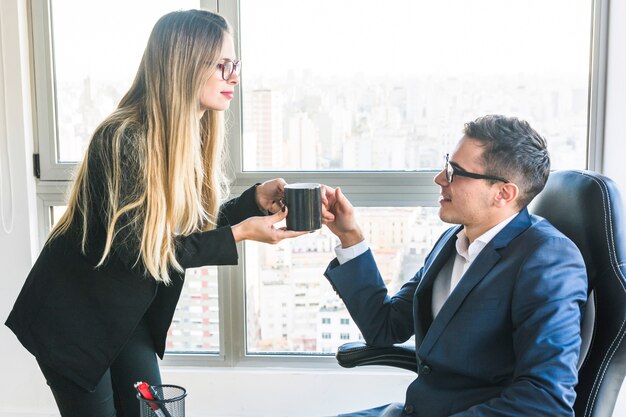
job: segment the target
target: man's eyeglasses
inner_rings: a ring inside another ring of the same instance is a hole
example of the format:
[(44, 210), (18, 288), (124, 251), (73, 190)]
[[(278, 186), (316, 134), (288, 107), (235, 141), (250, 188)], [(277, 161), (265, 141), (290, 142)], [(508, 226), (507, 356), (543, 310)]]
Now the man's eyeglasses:
[(446, 179), (448, 183), (452, 183), (455, 175), (460, 176), (476, 179), (484, 179), (504, 182), (505, 183), (509, 183), (509, 181), (501, 177), (479, 174), (466, 171), (460, 168), (453, 163), (449, 161), (449, 154), (446, 154), (444, 159), (445, 161), (444, 170), (446, 175)]
[(234, 74), (239, 75), (241, 64), (239, 60), (233, 61), (227, 60), (223, 63), (218, 63), (217, 66), (221, 71), (221, 73), (223, 80), (228, 81)]

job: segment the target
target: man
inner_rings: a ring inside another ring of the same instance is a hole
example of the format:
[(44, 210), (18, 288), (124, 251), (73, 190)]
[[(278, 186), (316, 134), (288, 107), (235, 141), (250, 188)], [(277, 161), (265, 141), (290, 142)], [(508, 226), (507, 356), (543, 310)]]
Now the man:
[(586, 297), (587, 281), (583, 259), (575, 245), (545, 220), (529, 214), (526, 207), (543, 188), (549, 175), (550, 163), (545, 140), (523, 120), (496, 115), (483, 117), (465, 125), (464, 135), (434, 181), (441, 187), (439, 216), (444, 222), (457, 224), (442, 235), (416, 275), (393, 296), (389, 296), (372, 255), (355, 220), (352, 206), (340, 190), (326, 187), (323, 198), (326, 224), (342, 242), (325, 274), (346, 305), (369, 345), (386, 346), (405, 341), (415, 334), (418, 376), (407, 388), (405, 404), (392, 404), (348, 415), (355, 416), (420, 416), (426, 417), (460, 416), (572, 416), (580, 345), (580, 322)]

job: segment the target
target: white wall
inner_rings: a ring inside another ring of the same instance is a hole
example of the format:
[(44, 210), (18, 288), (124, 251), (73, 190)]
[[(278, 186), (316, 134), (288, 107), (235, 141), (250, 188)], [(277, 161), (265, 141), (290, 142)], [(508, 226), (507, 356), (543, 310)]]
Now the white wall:
[[(356, 370), (327, 369), (320, 373), (311, 369), (269, 368), (168, 368), (163, 368), (163, 381), (184, 386), (189, 390), (187, 414), (192, 417), (225, 416), (322, 416), (403, 400), (404, 389), (413, 376), (409, 373), (378, 369)], [(26, 0), (1, 0), (0, 5), (0, 80), (4, 93), (0, 100), (0, 155), (0, 180), (3, 186), (0, 208), (8, 231), (0, 224), (0, 259), (3, 269), (0, 285), (0, 323), (6, 318), (38, 250), (35, 183), (32, 174), (33, 141), (27, 22), (26, 17)], [(33, 359), (5, 326), (0, 326), (0, 417), (15, 417), (58, 416), (52, 397)], [(623, 186), (626, 185), (626, 172), (623, 168), (626, 147), (626, 70), (626, 24), (619, 25), (617, 20), (626, 18), (626, 1), (611, 1), (609, 76), (607, 90), (605, 172)], [(624, 389), (614, 416), (626, 416), (626, 394)]]

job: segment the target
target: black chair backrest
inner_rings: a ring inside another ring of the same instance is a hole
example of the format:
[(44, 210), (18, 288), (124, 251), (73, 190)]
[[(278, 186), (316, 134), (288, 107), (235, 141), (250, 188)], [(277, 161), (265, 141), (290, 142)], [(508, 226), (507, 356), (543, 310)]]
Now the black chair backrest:
[(577, 245), (584, 257), (589, 279), (589, 297), (582, 326), (583, 338), (575, 411), (576, 417), (611, 417), (626, 371), (626, 286), (626, 227), (621, 197), (615, 183), (605, 176), (589, 171), (568, 171), (554, 171), (550, 176), (545, 188), (535, 199), (529, 208), (531, 212), (545, 218)]

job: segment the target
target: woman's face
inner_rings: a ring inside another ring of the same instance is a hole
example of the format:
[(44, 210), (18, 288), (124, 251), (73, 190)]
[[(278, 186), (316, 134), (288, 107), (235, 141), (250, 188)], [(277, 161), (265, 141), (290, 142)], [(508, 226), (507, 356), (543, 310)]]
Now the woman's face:
[[(222, 71), (221, 67), (216, 67), (211, 75), (201, 90), (200, 95), (200, 108), (203, 113), (207, 110), (213, 110), (222, 111), (228, 109), (231, 101), (234, 97), (234, 89), (239, 80), (238, 74), (234, 71), (228, 81), (224, 80), (222, 76)], [(236, 61), (234, 43), (231, 35), (227, 34), (225, 35), (218, 64)]]

